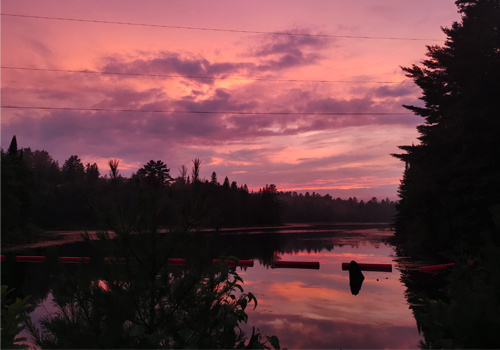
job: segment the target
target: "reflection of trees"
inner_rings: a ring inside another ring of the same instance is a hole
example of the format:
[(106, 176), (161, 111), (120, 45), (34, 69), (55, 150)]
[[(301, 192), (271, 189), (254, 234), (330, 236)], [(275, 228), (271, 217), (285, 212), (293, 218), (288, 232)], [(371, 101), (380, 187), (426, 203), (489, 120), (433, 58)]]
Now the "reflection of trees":
[(1, 268), (2, 284), (7, 285), (13, 289), (12, 296), (18, 298), (23, 298), (30, 295), (28, 311), (33, 311), (37, 305), (41, 303), (46, 299), (51, 287), (58, 282), (58, 277), (56, 261), (49, 252), (49, 257), (47, 263), (17, 263), (15, 260), (15, 254), (9, 253), (4, 262), (1, 263)]
[[(134, 201), (122, 201), (120, 197), (118, 172), (111, 167), (114, 200), (113, 211), (102, 216), (105, 226), (116, 234), (116, 239), (111, 239), (108, 231), (99, 231), (97, 243), (86, 234), (87, 244), (101, 249), (104, 255), (114, 259), (109, 263), (100, 264), (96, 261), (89, 265), (73, 266), (60, 272), (61, 281), (51, 288), (58, 311), (55, 316), (42, 318), (39, 325), (29, 324), (29, 329), (37, 345), (44, 348), (233, 348), (237, 345), (244, 346), (245, 335), (239, 327), (240, 322), (247, 322), (245, 310), (248, 304), (256, 301), (251, 293), (244, 293), (240, 284), (242, 280), (238, 275), (235, 268), (229, 268), (226, 263), (212, 264), (214, 238), (209, 234), (201, 235), (182, 228), (182, 224), (164, 233), (159, 233), (157, 227), (160, 202), (156, 198), (152, 188), (143, 191), (143, 187), (139, 186), (137, 196)], [(169, 259), (175, 255), (185, 256), (185, 267), (169, 266)], [(262, 347), (264, 338), (258, 334), (252, 334), (249, 345)]]
[(424, 335), (424, 341), (420, 344), (421, 348), (500, 348), (500, 339), (497, 334), (500, 324), (498, 316), (500, 309), (500, 270), (500, 253), (498, 248), (492, 244), (480, 251), (478, 255), (473, 258), (474, 264), (469, 264), (470, 258), (457, 259), (455, 267), (433, 274), (420, 272), (414, 265), (423, 259), (408, 258), (401, 259), (408, 256), (404, 249), (400, 247), (395, 251), (400, 258), (401, 279), (407, 288), (405, 295), (416, 320), (419, 331)]
[[(224, 235), (217, 236), (214, 245), (220, 251), (214, 251), (214, 254), (226, 251), (230, 251), (242, 259), (255, 259), (265, 266), (272, 266), (273, 257), (277, 254), (291, 254), (303, 252), (314, 253), (319, 253), (325, 250), (332, 251), (336, 247), (344, 247), (348, 242), (351, 247), (358, 247), (359, 242), (354, 242), (350, 243), (353, 239), (352, 233), (334, 231), (314, 232), (314, 228), (310, 231), (278, 233), (273, 232), (254, 234), (246, 234)], [(356, 236), (355, 239), (364, 239), (372, 243), (379, 244), (385, 240), (382, 238), (375, 239)]]
[[(200, 250), (207, 251), (207, 255), (213, 258), (223, 255), (234, 255), (241, 259), (249, 259), (256, 260), (265, 266), (271, 267), (275, 256), (304, 252), (313, 253), (319, 253), (325, 250), (329, 251), (346, 246), (357, 247), (355, 243), (348, 243), (354, 239), (366, 239), (376, 247), (386, 243), (383, 238), (353, 237), (351, 233), (327, 232), (314, 232), (314, 225), (311, 231), (279, 233), (271, 230), (267, 233), (251, 234), (234, 234), (208, 233), (196, 232), (188, 241), (190, 246), (196, 247)], [(2, 278), (14, 281), (8, 283), (18, 291), (22, 291), (23, 295), (41, 296), (42, 301), (53, 284), (59, 279), (58, 271), (43, 264), (8, 264), (15, 259), (11, 257), (2, 264)], [(59, 246), (55, 248), (59, 256), (90, 256), (93, 262), (98, 262), (108, 256), (104, 249), (105, 242), (97, 241), (92, 244), (85, 242), (78, 242)], [(187, 251), (180, 249), (179, 245), (173, 248), (171, 256), (177, 258), (186, 257)], [(93, 263), (85, 268), (99, 271), (103, 265)], [(211, 242), (208, 246), (203, 247), (200, 242)], [(44, 254), (39, 252), (29, 253), (33, 255)], [(142, 244), (138, 239), (133, 244)], [(132, 241), (138, 237), (131, 236)], [(20, 281), (14, 283), (16, 279)]]

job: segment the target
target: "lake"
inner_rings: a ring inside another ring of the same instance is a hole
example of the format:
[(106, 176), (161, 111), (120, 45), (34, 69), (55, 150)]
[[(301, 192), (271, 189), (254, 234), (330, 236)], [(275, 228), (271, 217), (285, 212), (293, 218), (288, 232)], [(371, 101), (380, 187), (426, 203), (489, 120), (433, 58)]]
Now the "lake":
[[(238, 268), (238, 272), (243, 279), (245, 292), (252, 292), (259, 302), (255, 310), (247, 309), (248, 323), (242, 327), (249, 335), (253, 326), (265, 334), (278, 336), (282, 347), (323, 349), (338, 348), (418, 348), (418, 343), (423, 337), (419, 334), (415, 319), (405, 296), (407, 289), (403, 283), (401, 270), (414, 270), (425, 262), (417, 262), (396, 256), (395, 249), (387, 240), (394, 234), (383, 224), (317, 224), (313, 225), (291, 225), (274, 228), (233, 229), (223, 231), (217, 236), (216, 245), (220, 253), (233, 254), (239, 258), (254, 260), (255, 266), (244, 269)], [(11, 282), (25, 294), (33, 295), (37, 305), (31, 314), (34, 321), (53, 312), (51, 290), (58, 280), (43, 264), (29, 263), (15, 263), (23, 277)], [(42, 255), (49, 245), (62, 256), (78, 256), (85, 249), (85, 243), (80, 241), (78, 232), (54, 232), (52, 241), (24, 246), (21, 250), (10, 253), (16, 255)], [(364, 280), (358, 295), (352, 295), (349, 284), (349, 271), (342, 271), (342, 263), (348, 263), (353, 260), (359, 263), (381, 263), (392, 264), (392, 272), (363, 271)], [(307, 269), (272, 268), (272, 259), (321, 263), (319, 270)], [(2, 263), (2, 279), (4, 283), (13, 278), (7, 269), (14, 269), (13, 263)], [(95, 257), (97, 253), (89, 250), (87, 256)]]

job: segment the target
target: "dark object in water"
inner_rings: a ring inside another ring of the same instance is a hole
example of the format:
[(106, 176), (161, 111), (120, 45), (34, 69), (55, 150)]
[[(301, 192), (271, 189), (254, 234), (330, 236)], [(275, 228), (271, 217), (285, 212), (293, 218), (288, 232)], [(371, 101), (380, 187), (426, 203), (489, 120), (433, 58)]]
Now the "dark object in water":
[(352, 295), (358, 295), (364, 280), (364, 275), (363, 275), (359, 266), (355, 261), (351, 261), (350, 263), (349, 270), (349, 282)]
[[(385, 264), (365, 263), (359, 263), (358, 266), (360, 267), (361, 271), (373, 271), (388, 272), (392, 272), (392, 265), (390, 264)], [(350, 264), (351, 263), (342, 263), (342, 270), (349, 270)]]
[(308, 269), (319, 269), (320, 267), (320, 263), (318, 262), (313, 262), (293, 261), (274, 261), (273, 266), (275, 268), (287, 268)]
[[(456, 264), (454, 263), (449, 263), (447, 264), (437, 265), (421, 267), (420, 266), (419, 271), (423, 272), (434, 273), (438, 272), (443, 269), (454, 266)], [(468, 263), (473, 264), (473, 262), (471, 259)]]

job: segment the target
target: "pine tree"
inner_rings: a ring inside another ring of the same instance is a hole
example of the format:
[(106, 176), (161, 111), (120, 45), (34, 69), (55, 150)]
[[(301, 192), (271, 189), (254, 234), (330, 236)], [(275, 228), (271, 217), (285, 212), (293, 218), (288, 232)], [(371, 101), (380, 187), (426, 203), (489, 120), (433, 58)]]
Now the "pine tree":
[(442, 28), (447, 37), (444, 46), (427, 46), (427, 59), (422, 62), (423, 67), (415, 65), (403, 69), (423, 91), (424, 107), (404, 106), (425, 119), (425, 124), (418, 126), (420, 144), (398, 147), (406, 153), (393, 155), (407, 164), (399, 192), (401, 199), (398, 208), (397, 228), (399, 235), (413, 236), (428, 242), (432, 240), (434, 247), (448, 247), (462, 239), (474, 245), (478, 233), (486, 230), (497, 233), (491, 213), (499, 206), (500, 176), (498, 132), (500, 124), (500, 0), (457, 0), (456, 4), (462, 16), (461, 22), (454, 22), (450, 28)]
[(14, 135), (11, 141), (10, 145), (8, 149), (8, 154), (12, 157), (17, 157), (18, 155), (17, 140), (15, 135)]
[(78, 156), (73, 155), (66, 160), (62, 168), (62, 173), (66, 181), (73, 182), (83, 180), (85, 173), (83, 164)]
[(211, 183), (214, 185), (218, 186), (219, 184), (217, 180), (217, 176), (215, 172), (213, 172), (211, 176)]

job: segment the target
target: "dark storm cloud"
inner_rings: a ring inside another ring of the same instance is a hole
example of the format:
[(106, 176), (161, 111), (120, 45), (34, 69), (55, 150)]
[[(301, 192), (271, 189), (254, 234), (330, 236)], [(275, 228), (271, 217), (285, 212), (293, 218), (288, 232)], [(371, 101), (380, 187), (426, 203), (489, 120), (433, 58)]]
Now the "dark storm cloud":
[[(254, 48), (249, 51), (248, 55), (260, 59), (258, 64), (256, 65), (255, 70), (260, 71), (273, 71), (295, 67), (310, 65), (317, 63), (322, 57), (320, 52), (326, 49), (332, 44), (333, 40), (328, 38), (315, 37), (309, 36), (267, 35), (262, 37), (261, 42)], [(310, 30), (306, 29), (296, 29), (288, 32), (293, 33), (310, 34)]]
[[(304, 51), (317, 51), (325, 49), (329, 47), (333, 41), (331, 38), (327, 38), (308, 36), (276, 35), (266, 35), (263, 36), (259, 45), (249, 52), (249, 55), (256, 57), (266, 57), (272, 55), (282, 54), (296, 56), (302, 56)], [(311, 34), (311, 31), (307, 29), (297, 29), (284, 32), (285, 33), (290, 33)]]
[(169, 74), (185, 76), (187, 78), (203, 83), (213, 84), (213, 79), (191, 78), (195, 76), (200, 77), (222, 76), (236, 73), (248, 68), (254, 67), (252, 63), (242, 62), (232, 62), (212, 63), (202, 57), (191, 55), (183, 55), (173, 52), (160, 52), (152, 58), (140, 58), (130, 61), (118, 56), (106, 58), (107, 64), (101, 69), (106, 72), (134, 74)]
[[(94, 108), (105, 108), (128, 109), (140, 108), (147, 104), (152, 100), (164, 99), (167, 95), (160, 89), (155, 88), (141, 91), (137, 91), (130, 88), (114, 88), (116, 89), (111, 89), (106, 92), (106, 97), (102, 100), (91, 107)], [(165, 103), (161, 104), (164, 108)], [(153, 105), (149, 107), (152, 109)]]
[(381, 86), (373, 90), (373, 92), (376, 97), (398, 97), (407, 96), (411, 94), (415, 94), (417, 90), (414, 84), (400, 84), (396, 85), (391, 85), (393, 86), (387, 85)]
[(181, 99), (173, 102), (173, 105), (189, 111), (246, 111), (255, 107), (259, 104), (255, 101), (241, 101), (235, 100), (227, 90), (223, 89), (216, 89), (211, 97), (200, 101), (196, 101), (187, 99)]
[[(100, 69), (105, 72), (129, 74), (168, 74), (179, 75), (200, 83), (213, 84), (213, 79), (201, 78), (199, 77), (226, 77), (230, 75), (257, 72), (269, 72), (317, 63), (321, 57), (320, 52), (330, 46), (332, 39), (302, 36), (290, 36), (264, 35), (257, 37), (258, 44), (243, 56), (250, 58), (257, 59), (257, 62), (211, 62), (202, 56), (165, 51), (157, 53), (141, 53), (147, 58), (138, 58), (130, 60), (122, 56), (111, 56), (104, 59), (106, 64)], [(310, 33), (305, 29), (290, 31), (296, 33)]]

